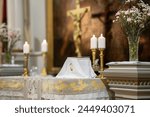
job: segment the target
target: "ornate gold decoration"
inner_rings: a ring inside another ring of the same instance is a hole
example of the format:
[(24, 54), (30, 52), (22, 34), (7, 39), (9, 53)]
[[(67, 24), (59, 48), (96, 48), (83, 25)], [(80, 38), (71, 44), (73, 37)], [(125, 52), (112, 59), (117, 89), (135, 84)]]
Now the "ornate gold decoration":
[(44, 92), (48, 92), (46, 91), (50, 92), (53, 91), (53, 82), (50, 82), (44, 81), (42, 85), (42, 91)]
[(23, 76), (25, 76), (25, 77), (29, 76), (28, 64), (28, 60), (29, 54), (24, 54), (24, 71)]
[(80, 48), (81, 44), (81, 21), (87, 11), (88, 12), (90, 9), (90, 7), (80, 8), (80, 0), (76, 0), (75, 3), (76, 1), (76, 9), (67, 11), (67, 16), (71, 16), (71, 17), (73, 20), (74, 29), (73, 36), (75, 47), (75, 52), (77, 55), (77, 57), (81, 57), (82, 55), (81, 50), (81, 46)]
[(43, 76), (47, 76), (46, 63), (46, 52), (44, 52), (42, 53), (44, 65), (42, 69), (41, 75)]
[(78, 92), (82, 91), (89, 85), (82, 80), (79, 80), (77, 84), (76, 83), (74, 84), (70, 84), (70, 88), (71, 87), (73, 91)]
[(55, 84), (54, 85), (54, 89), (58, 91), (59, 92), (61, 92), (67, 88), (68, 88), (67, 84), (66, 84), (61, 80), (57, 80), (59, 81)]
[(108, 84), (112, 85), (116, 84), (114, 85), (124, 85), (137, 86), (137, 85), (142, 86), (149, 86), (150, 85), (150, 81), (148, 80), (136, 81), (138, 80), (119, 80), (113, 79), (109, 79), (108, 82)]
[(100, 85), (99, 82), (93, 81), (92, 80), (91, 85), (94, 90), (103, 89), (105, 88), (105, 86), (101, 81)]
[(13, 80), (7, 80), (3, 81), (5, 80), (0, 80), (0, 89), (5, 89), (18, 90), (22, 89), (24, 87), (24, 83), (22, 82), (17, 81)]
[(95, 79), (95, 81), (93, 81), (77, 80), (69, 81), (69, 82), (65, 80), (61, 80), (53, 81), (53, 80), (51, 81), (47, 80), (42, 83), (42, 91), (43, 93), (48, 92), (55, 92), (57, 94), (61, 94), (59, 93), (64, 94), (66, 93), (69, 94), (67, 93), (71, 94), (75, 94), (85, 92), (89, 92), (93, 91), (92, 92), (105, 88), (106, 87), (102, 84), (103, 83)]

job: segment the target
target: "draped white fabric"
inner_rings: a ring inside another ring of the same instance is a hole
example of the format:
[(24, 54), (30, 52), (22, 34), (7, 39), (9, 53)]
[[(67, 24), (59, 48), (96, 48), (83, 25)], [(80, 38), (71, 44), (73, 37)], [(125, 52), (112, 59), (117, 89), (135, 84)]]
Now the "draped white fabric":
[(96, 75), (93, 70), (91, 66), (91, 63), (90, 58), (86, 57), (82, 58), (71, 57), (68, 57), (65, 62), (61, 70), (56, 77), (57, 78), (95, 78), (96, 76)]
[(37, 100), (43, 99), (58, 100), (56, 99), (66, 100), (70, 99), (72, 100), (91, 99), (100, 99), (104, 100), (105, 99), (109, 99), (109, 97), (106, 89), (104, 85), (100, 79), (75, 79), (61, 79), (55, 78), (51, 76), (43, 77), (39, 76), (33, 77), (25, 77), (21, 76), (17, 77), (0, 77), (0, 99), (39, 99)]

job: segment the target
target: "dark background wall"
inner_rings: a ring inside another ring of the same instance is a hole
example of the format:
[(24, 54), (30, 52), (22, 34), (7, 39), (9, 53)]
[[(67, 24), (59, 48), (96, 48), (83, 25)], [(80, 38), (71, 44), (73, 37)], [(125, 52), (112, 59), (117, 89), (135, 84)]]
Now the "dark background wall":
[[(90, 39), (93, 34), (94, 34), (98, 37), (102, 32), (106, 38), (107, 43), (107, 47), (105, 51), (105, 63), (112, 61), (123, 61), (128, 60), (128, 45), (127, 38), (122, 31), (120, 26), (112, 23), (115, 14), (123, 3), (123, 0), (81, 0), (80, 5), (81, 3), (81, 7), (91, 6), (91, 11), (87, 13), (86, 14), (82, 20), (81, 24), (82, 30), (82, 50), (83, 56), (91, 56), (90, 45)], [(72, 56), (76, 56), (75, 53), (75, 48), (73, 42), (73, 22), (71, 18), (66, 16), (66, 12), (69, 10), (75, 9), (75, 0), (54, 0), (54, 31), (54, 58), (55, 58), (54, 62), (54, 66), (62, 66), (62, 65), (67, 57)], [(148, 30), (144, 32), (140, 40), (139, 51), (139, 56), (140, 60), (145, 61), (150, 61), (150, 37), (149, 28)], [(145, 2), (150, 3), (150, 1), (148, 0), (144, 0)], [(99, 58), (98, 54), (96, 58)]]

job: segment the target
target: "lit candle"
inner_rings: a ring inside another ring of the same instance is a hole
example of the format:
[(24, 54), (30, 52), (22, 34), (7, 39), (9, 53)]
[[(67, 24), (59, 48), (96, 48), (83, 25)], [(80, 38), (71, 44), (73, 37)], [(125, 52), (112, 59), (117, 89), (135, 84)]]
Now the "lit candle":
[(47, 52), (48, 48), (48, 45), (46, 40), (44, 39), (41, 45), (41, 51), (43, 52)]
[(90, 45), (91, 49), (96, 49), (97, 47), (97, 39), (95, 35), (93, 35), (93, 37), (91, 39), (91, 47)]
[(105, 49), (106, 48), (106, 44), (105, 37), (104, 38), (102, 33), (101, 35), (98, 39), (98, 48), (104, 48)]
[(30, 49), (28, 42), (26, 41), (24, 45), (23, 46), (23, 52), (24, 54), (28, 54)]

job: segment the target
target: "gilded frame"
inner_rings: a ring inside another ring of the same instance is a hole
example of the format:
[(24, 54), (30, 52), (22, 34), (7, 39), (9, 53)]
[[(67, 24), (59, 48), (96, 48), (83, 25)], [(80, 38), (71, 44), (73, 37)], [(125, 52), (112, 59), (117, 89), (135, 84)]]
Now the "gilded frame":
[(54, 55), (53, 57), (54, 53), (54, 47), (53, 42), (54, 42), (53, 38), (54, 40), (53, 35), (53, 0), (46, 0), (46, 35), (48, 43), (49, 47), (48, 45), (47, 61), (47, 67), (48, 73), (56, 74), (58, 72), (59, 68), (54, 66), (53, 60), (54, 62)]
[(46, 7), (46, 37), (48, 42), (48, 46), (47, 61), (47, 69), (48, 73), (53, 74), (55, 75), (59, 72), (60, 68), (59, 66), (55, 66), (54, 61), (55, 63), (56, 58), (54, 58), (54, 53), (55, 55), (54, 51), (55, 53), (54, 46), (54, 23), (53, 19), (54, 15), (53, 4), (54, 4), (54, 0), (46, 0), (46, 5), (45, 3)]

